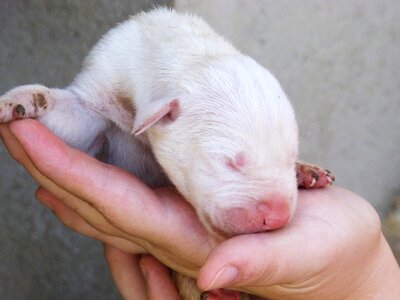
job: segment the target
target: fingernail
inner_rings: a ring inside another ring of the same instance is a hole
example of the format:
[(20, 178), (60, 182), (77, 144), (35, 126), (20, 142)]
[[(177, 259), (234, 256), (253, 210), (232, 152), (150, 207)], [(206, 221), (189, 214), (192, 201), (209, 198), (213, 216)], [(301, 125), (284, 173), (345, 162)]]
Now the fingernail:
[(206, 290), (210, 290), (224, 287), (228, 285), (236, 280), (238, 276), (238, 270), (235, 266), (227, 265), (217, 272), (217, 273), (210, 283)]
[(140, 265), (140, 268), (142, 273), (146, 280), (147, 278), (148, 280), (148, 273), (146, 269)]
[(148, 272), (146, 268), (142, 262), (142, 259), (140, 259), (139, 262), (139, 266), (142, 273), (145, 278), (148, 279)]
[(48, 199), (44, 196), (42, 195), (41, 197), (38, 193), (38, 190), (35, 194), (36, 199), (46, 207), (52, 211), (54, 212), (54, 206), (51, 200)]

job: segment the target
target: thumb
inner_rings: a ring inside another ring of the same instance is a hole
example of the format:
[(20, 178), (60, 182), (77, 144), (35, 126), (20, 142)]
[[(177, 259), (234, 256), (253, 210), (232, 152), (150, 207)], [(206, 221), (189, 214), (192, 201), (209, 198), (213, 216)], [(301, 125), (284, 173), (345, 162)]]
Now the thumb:
[(206, 262), (199, 272), (197, 283), (201, 290), (209, 290), (228, 287), (249, 291), (246, 287), (263, 287), (263, 291), (267, 287), (282, 283), (292, 282), (301, 271), (302, 265), (298, 248), (293, 247), (293, 241), (291, 235), (284, 235), (285, 228), (280, 233), (276, 232), (238, 236), (225, 241), (212, 251), (207, 258)]

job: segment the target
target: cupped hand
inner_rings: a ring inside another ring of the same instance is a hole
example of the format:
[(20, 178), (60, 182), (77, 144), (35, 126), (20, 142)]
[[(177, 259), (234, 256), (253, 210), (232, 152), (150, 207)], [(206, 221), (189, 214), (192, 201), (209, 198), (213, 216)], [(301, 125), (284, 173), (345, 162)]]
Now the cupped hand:
[(299, 191), (298, 206), (293, 219), (290, 224), (280, 230), (254, 235), (238, 236), (225, 241), (210, 253), (198, 276), (198, 286), (205, 290), (226, 287), (239, 289), (259, 295), (266, 296), (270, 299), (347, 299), (366, 299), (356, 297), (359, 288), (364, 292), (362, 287), (381, 266), (382, 257), (391, 254), (381, 233), (379, 217), (374, 209), (362, 198), (344, 189), (333, 187), (323, 189)]
[(124, 300), (157, 300), (162, 299), (177, 300), (181, 299), (178, 291), (172, 279), (171, 274), (169, 269), (158, 261), (152, 255), (146, 255), (140, 256), (124, 252), (107, 244), (104, 244), (104, 250), (106, 259), (109, 266), (110, 272), (119, 291)]
[(193, 209), (175, 190), (168, 188), (153, 190), (144, 185), (135, 177), (113, 166), (105, 164), (79, 151), (69, 147), (39, 123), (33, 120), (22, 120), (0, 126), (0, 134), (7, 149), (15, 160), (22, 164), (40, 186), (36, 194), (37, 198), (44, 204), (49, 207), (64, 224), (78, 232), (102, 241), (124, 251), (132, 253), (141, 253), (148, 252), (154, 255), (165, 264), (187, 275), (195, 276), (210, 251), (216, 243), (212, 237), (208, 236), (202, 225), (198, 221)]
[(233, 288), (274, 299), (342, 299), (365, 291), (366, 283), (369, 291), (377, 286), (375, 277), (384, 270), (392, 275), (389, 280), (399, 280), (398, 267), (381, 233), (379, 219), (375, 211), (364, 199), (344, 189), (334, 188), (299, 192), (298, 207), (292, 222), (285, 228), (271, 232), (238, 236), (225, 241), (219, 245), (203, 228), (189, 204), (173, 189), (152, 190), (143, 185), (137, 178), (114, 167), (102, 163), (82, 153), (67, 146), (36, 121), (24, 120), (1, 126), (0, 131), (3, 140), (12, 156), (27, 169), (42, 188), (38, 190), (37, 197), (46, 205), (51, 208), (61, 221), (72, 229), (130, 253), (148, 252), (170, 267), (187, 275), (198, 277), (198, 286), (204, 290), (225, 287)]

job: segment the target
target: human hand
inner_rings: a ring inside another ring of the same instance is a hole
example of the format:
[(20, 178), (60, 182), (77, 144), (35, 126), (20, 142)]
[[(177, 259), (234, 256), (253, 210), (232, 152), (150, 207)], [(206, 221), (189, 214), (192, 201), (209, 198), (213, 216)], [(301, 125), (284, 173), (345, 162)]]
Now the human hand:
[(23, 165), (40, 186), (35, 195), (45, 205), (67, 226), (76, 231), (130, 253), (151, 253), (165, 264), (187, 275), (195, 276), (210, 250), (215, 246), (216, 241), (208, 235), (198, 220), (192, 207), (174, 190), (170, 188), (152, 190), (143, 184), (135, 177), (113, 166), (102, 163), (91, 157), (66, 145), (35, 120), (23, 120), (0, 126), (0, 134), (7, 149), (16, 160)]
[(298, 204), (294, 218), (288, 226), (279, 230), (256, 235), (238, 236), (225, 241), (219, 245), (210, 253), (198, 276), (198, 285), (201, 289), (232, 288), (267, 297), (269, 299), (400, 299), (400, 269), (382, 233), (378, 215), (368, 202), (357, 195), (338, 187), (330, 187), (325, 189), (299, 191)]
[[(81, 153), (66, 146), (35, 121), (19, 121), (9, 125), (11, 130), (2, 125), (0, 132), (7, 147), (12, 154), (50, 194), (42, 189), (36, 195), (68, 226), (77, 231), (105, 242), (125, 251), (132, 252), (148, 251), (169, 266), (187, 275), (196, 276), (200, 267), (205, 263), (198, 276), (198, 285), (203, 289), (230, 287), (272, 298), (287, 299), (314, 299), (344, 298), (354, 293), (367, 293), (376, 292), (379, 274), (390, 272), (392, 280), (399, 280), (399, 270), (381, 233), (379, 220), (375, 211), (365, 200), (343, 189), (331, 188), (313, 191), (300, 191), (297, 211), (291, 223), (281, 230), (266, 233), (240, 236), (229, 239), (214, 249), (217, 243), (207, 235), (189, 205), (176, 193), (169, 189), (161, 189), (154, 192), (144, 186), (134, 177), (115, 168), (101, 163)], [(231, 278), (221, 276), (221, 268), (228, 272)], [(227, 265), (237, 267), (237, 273), (231, 268)], [(146, 217), (143, 212), (150, 213)], [(388, 287), (386, 282), (381, 285)]]
[(124, 252), (104, 243), (104, 250), (106, 259), (109, 266), (110, 272), (119, 291), (123, 299), (146, 300), (157, 300), (162, 299), (177, 300), (181, 299), (171, 276), (170, 270), (150, 255), (146, 255), (140, 256)]
[[(358, 216), (352, 216), (353, 204), (349, 203), (350, 212), (347, 217), (339, 214), (338, 218), (348, 223), (346, 219), (353, 218), (352, 230), (357, 229), (350, 234), (331, 222), (321, 219), (314, 221), (317, 216), (308, 214), (309, 208), (300, 204), (303, 216), (309, 219), (309, 226), (321, 225), (322, 230), (333, 227), (326, 232), (326, 236), (321, 235), (318, 229), (305, 232), (306, 236), (300, 240), (307, 239), (308, 235), (313, 235), (307, 244), (303, 244), (298, 247), (293, 247), (290, 235), (283, 239), (279, 240), (279, 231), (276, 232), (278, 241), (264, 237), (260, 239), (252, 235), (237, 237), (225, 242), (212, 251), (200, 273), (199, 283), (204, 272), (206, 282), (216, 274), (220, 274), (221, 265), (226, 271), (226, 265), (232, 265), (238, 268), (239, 277), (230, 284), (215, 280), (213, 287), (234, 287), (268, 297), (268, 299), (398, 299), (400, 278), (399, 269), (387, 244), (380, 233), (379, 224), (373, 224), (377, 221), (373, 210), (363, 204), (364, 200), (357, 196), (346, 191), (334, 188), (325, 195), (320, 195), (313, 199), (308, 196), (300, 195), (301, 199), (313, 205), (310, 201), (356, 201), (354, 208), (363, 209)], [(147, 256), (141, 266), (147, 269), (143, 285), (146, 288), (149, 300), (162, 298), (168, 295), (174, 300), (179, 298), (170, 275), (162, 265), (153, 258)], [(127, 274), (119, 278), (130, 278), (129, 273), (135, 269), (123, 267), (119, 272)], [(342, 231), (342, 237), (338, 239), (333, 237), (328, 231), (338, 231)], [(132, 288), (134, 280), (130, 280), (130, 284), (119, 284), (121, 290)], [(373, 219), (368, 222), (357, 222), (370, 215)], [(357, 240), (353, 239), (357, 230), (360, 234)], [(332, 239), (340, 244), (332, 246)], [(321, 208), (325, 211), (326, 204), (322, 203)], [(364, 226), (372, 226), (365, 230)]]

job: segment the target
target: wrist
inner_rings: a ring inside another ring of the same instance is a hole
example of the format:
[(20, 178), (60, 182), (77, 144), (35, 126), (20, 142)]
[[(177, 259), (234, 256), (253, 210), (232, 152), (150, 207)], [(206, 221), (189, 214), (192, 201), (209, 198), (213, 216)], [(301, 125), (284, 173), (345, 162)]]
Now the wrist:
[(371, 260), (373, 266), (369, 268), (369, 276), (359, 283), (358, 288), (354, 289), (353, 290), (346, 299), (397, 299), (400, 294), (400, 268), (383, 234), (381, 234), (380, 243), (375, 260)]
[(285, 299), (289, 300), (306, 299), (345, 299), (349, 300), (368, 299), (398, 299), (400, 294), (400, 268), (386, 240), (381, 232), (380, 232), (376, 239), (373, 247), (367, 251), (368, 255), (358, 255), (359, 260), (353, 258), (353, 266), (347, 260), (336, 263), (339, 267), (336, 271), (330, 272), (326, 277), (322, 273), (320, 278), (315, 278), (302, 284), (270, 286), (258, 286), (241, 290), (243, 291), (272, 299)]

